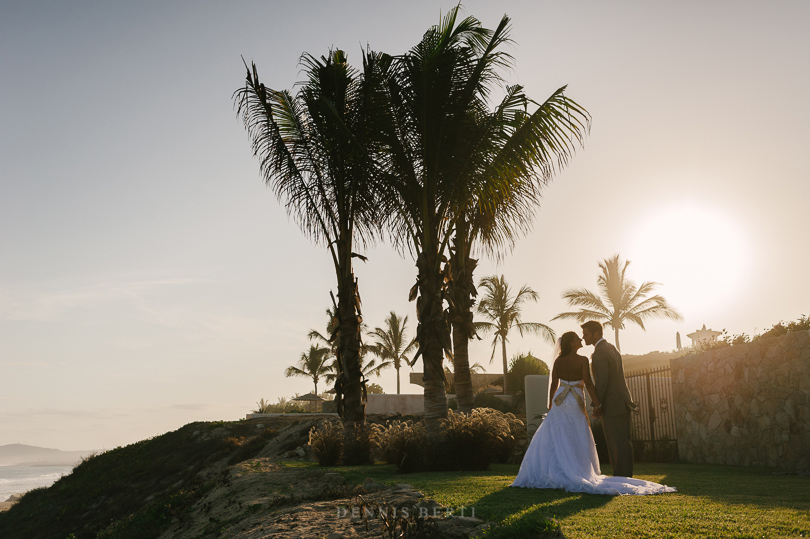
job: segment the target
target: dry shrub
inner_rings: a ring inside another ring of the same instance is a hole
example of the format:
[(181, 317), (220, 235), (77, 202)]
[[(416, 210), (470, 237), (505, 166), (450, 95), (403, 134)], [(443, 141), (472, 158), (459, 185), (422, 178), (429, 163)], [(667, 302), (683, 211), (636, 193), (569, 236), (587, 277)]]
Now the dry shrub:
[(344, 434), (343, 464), (348, 465), (361, 465), (373, 463), (372, 454), (372, 432), (371, 428), (367, 423), (361, 426), (355, 425), (349, 429), (349, 432)]
[(387, 421), (385, 426), (376, 424), (371, 426), (371, 444), (378, 459), (397, 466), (397, 471), (404, 473), (423, 470), (428, 468), (427, 436), (424, 424), (420, 422), (393, 420), (395, 421)]
[(320, 466), (333, 466), (339, 461), (343, 452), (343, 428), (341, 423), (337, 421), (324, 421), (311, 429), (309, 433), (309, 443), (312, 449), (312, 453), (317, 459)]
[(488, 408), (478, 408), (472, 410), (471, 414), (457, 413), (450, 411), (447, 418), (442, 421), (444, 429), (440, 450), (435, 453), (440, 458), (433, 463), (435, 468), (446, 470), (487, 470), (491, 462), (505, 460), (516, 446), (516, 435), (522, 422), (512, 414), (507, 414)]

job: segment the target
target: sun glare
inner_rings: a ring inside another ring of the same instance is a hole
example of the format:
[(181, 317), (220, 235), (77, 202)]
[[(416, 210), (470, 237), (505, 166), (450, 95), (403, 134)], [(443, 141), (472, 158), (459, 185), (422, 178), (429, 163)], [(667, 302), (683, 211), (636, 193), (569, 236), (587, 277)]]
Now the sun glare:
[(630, 275), (638, 281), (649, 280), (663, 283), (659, 291), (673, 305), (684, 313), (693, 313), (710, 312), (722, 307), (722, 302), (735, 293), (740, 293), (740, 287), (749, 269), (748, 250), (742, 229), (719, 210), (708, 206), (684, 205), (661, 208), (640, 222), (634, 232), (627, 257), (631, 260)]

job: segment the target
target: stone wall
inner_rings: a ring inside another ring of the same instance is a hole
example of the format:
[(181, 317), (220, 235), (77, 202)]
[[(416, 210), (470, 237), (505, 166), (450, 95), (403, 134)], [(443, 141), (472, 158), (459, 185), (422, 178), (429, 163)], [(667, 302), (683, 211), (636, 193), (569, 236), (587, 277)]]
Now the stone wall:
[(810, 331), (800, 331), (753, 342), (685, 356), (671, 361), (679, 457), (686, 462), (779, 467), (798, 471), (810, 469)]

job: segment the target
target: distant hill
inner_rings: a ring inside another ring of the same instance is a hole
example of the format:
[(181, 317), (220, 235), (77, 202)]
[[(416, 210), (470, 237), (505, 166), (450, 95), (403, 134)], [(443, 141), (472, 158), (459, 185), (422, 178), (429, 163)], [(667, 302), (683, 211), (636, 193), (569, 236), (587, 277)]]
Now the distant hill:
[(84, 451), (63, 451), (56, 449), (44, 448), (20, 444), (12, 444), (0, 446), (0, 466), (50, 465), (75, 465), (84, 457), (92, 453), (90, 450)]

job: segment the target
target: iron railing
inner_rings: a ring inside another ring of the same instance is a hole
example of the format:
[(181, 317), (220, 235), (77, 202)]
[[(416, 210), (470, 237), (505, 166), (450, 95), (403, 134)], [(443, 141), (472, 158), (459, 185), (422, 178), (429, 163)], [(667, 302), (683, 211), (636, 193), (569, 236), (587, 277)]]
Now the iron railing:
[(647, 369), (626, 374), (626, 382), (634, 401), (638, 406), (632, 415), (632, 436), (636, 460), (661, 461), (678, 460), (677, 439), (671, 379), (671, 370), (669, 366)]

